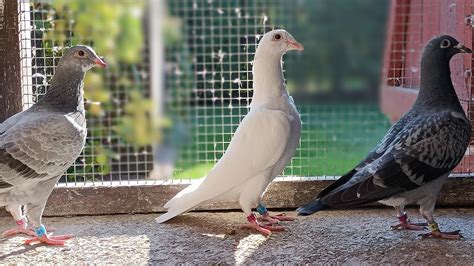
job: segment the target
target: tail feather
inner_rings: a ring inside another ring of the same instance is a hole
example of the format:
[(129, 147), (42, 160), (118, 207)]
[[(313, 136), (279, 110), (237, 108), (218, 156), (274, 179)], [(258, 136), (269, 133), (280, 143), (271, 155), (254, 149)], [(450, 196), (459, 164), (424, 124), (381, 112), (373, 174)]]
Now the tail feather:
[(316, 199), (315, 199), (303, 206), (297, 209), (298, 215), (305, 216), (310, 215), (316, 212), (330, 208), (330, 206), (322, 203), (321, 200), (323, 197), (327, 197), (330, 194), (336, 189), (348, 182), (358, 171), (354, 168), (346, 174), (327, 187), (318, 194)]
[(320, 198), (318, 198), (301, 207), (296, 210), (299, 216), (307, 216), (319, 211), (329, 208), (330, 207), (326, 205), (321, 202)]
[(201, 179), (197, 181), (197, 182), (190, 185), (181, 191), (177, 194), (164, 205), (164, 207), (168, 209), (173, 207), (174, 205), (178, 204), (178, 205), (182, 203), (184, 201), (189, 201), (189, 200), (185, 198), (193, 197), (192, 193), (196, 191), (199, 187), (204, 179)]
[(192, 209), (203, 202), (207, 200), (205, 194), (198, 190), (203, 180), (203, 178), (195, 183), (187, 187), (167, 202), (167, 203), (163, 206), (169, 210), (164, 214), (155, 219), (157, 223), (162, 223)]
[(181, 214), (190, 210), (196, 206), (197, 205), (199, 204), (191, 204), (187, 205), (189, 206), (184, 206), (180, 208), (172, 208), (162, 215), (156, 218), (155, 221), (158, 223), (162, 223), (167, 221)]

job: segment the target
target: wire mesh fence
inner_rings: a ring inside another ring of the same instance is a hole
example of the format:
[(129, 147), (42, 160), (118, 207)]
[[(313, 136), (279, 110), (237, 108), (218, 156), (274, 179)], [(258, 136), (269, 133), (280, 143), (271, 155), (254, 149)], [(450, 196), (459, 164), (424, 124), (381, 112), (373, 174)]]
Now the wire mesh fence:
[[(452, 35), (465, 45), (472, 47), (473, 43), (473, 35), (472, 10), (474, 2), (470, 0), (441, 1), (403, 0), (392, 1), (388, 40), (385, 58), (384, 90), (394, 87), (402, 88), (389, 96), (399, 101), (393, 105), (387, 102), (391, 107), (385, 109), (389, 112), (395, 112), (398, 116), (404, 112), (414, 100), (414, 94), (409, 90), (418, 90), (420, 86), (420, 66), (423, 47), (435, 36), (446, 34)], [(473, 55), (457, 55), (451, 61), (451, 78), (461, 103), (472, 123), (474, 117), (472, 111), (472, 77)], [(471, 147), (467, 149), (464, 159), (453, 172), (457, 175), (471, 175), (473, 162)]]
[[(136, 180), (145, 178), (152, 168), (152, 161), (151, 148), (146, 146), (138, 148), (128, 143), (118, 134), (116, 129), (124, 112), (125, 105), (130, 101), (132, 88), (140, 88), (140, 91), (145, 97), (149, 95), (148, 91), (149, 81), (147, 77), (148, 60), (135, 64), (121, 64), (101, 76), (97, 73), (87, 73), (86, 82), (94, 90), (96, 85), (87, 78), (101, 78), (100, 86), (107, 88), (108, 96), (107, 108), (99, 111), (92, 115), (88, 112), (87, 121), (89, 133), (86, 146), (81, 155), (61, 180), (61, 182), (76, 184), (89, 181), (96, 182), (103, 182), (115, 180), (122, 181)], [(51, 1), (21, 1), (19, 6), (22, 79), (22, 87), (24, 108), (28, 108), (47, 92), (49, 79), (54, 75), (54, 70), (65, 48), (72, 45), (74, 18), (64, 16), (55, 10)], [(143, 58), (147, 58), (147, 49), (143, 49)], [(92, 39), (87, 43), (93, 46)], [(93, 105), (87, 108), (90, 112)], [(133, 85), (127, 82), (133, 80)]]
[[(160, 102), (171, 124), (162, 134), (161, 139), (170, 146), (174, 180), (201, 178), (224, 153), (235, 130), (248, 111), (252, 95), (252, 82), (251, 63), (260, 36), (271, 29), (281, 27), (287, 29), (307, 47), (315, 47), (324, 41), (333, 43), (338, 38), (347, 48), (345, 65), (354, 65), (353, 69), (363, 68), (352, 53), (358, 49), (349, 47), (354, 41), (344, 39), (344, 35), (323, 27), (306, 35), (301, 28), (312, 26), (312, 13), (316, 10), (330, 10), (336, 8), (341, 12), (361, 17), (365, 15), (354, 11), (342, 1), (289, 1), (275, 0), (253, 1), (216, 1), (181, 0), (166, 2), (167, 13), (164, 22), (164, 100)], [(390, 124), (377, 105), (377, 85), (370, 85), (353, 74), (354, 70), (341, 73), (333, 79), (340, 83), (333, 93), (328, 81), (319, 77), (326, 69), (312, 65), (304, 53), (287, 55), (284, 64), (288, 86), (295, 98), (303, 123), (301, 143), (292, 161), (284, 171), (282, 177), (290, 176), (299, 178), (316, 177), (331, 179), (343, 174), (357, 163), (385, 133)], [(150, 79), (159, 73), (151, 73), (150, 49), (154, 44), (148, 39), (151, 25), (146, 2), (133, 9), (123, 8), (120, 14), (140, 13), (144, 47), (140, 48), (141, 60), (131, 63), (118, 62), (104, 73), (97, 72), (87, 73), (86, 96), (97, 97), (93, 89), (106, 88), (101, 107), (89, 104), (87, 113), (89, 134), (84, 152), (60, 181), (69, 185), (122, 183), (129, 184), (140, 183), (150, 177), (164, 145), (134, 142), (135, 131), (122, 130), (128, 121), (140, 125), (137, 116), (131, 116), (130, 109), (139, 109), (152, 97)], [(23, 101), (26, 109), (47, 91), (49, 81), (64, 47), (70, 47), (80, 33), (75, 25), (81, 23), (82, 18), (70, 9), (59, 9), (54, 1), (19, 1)], [(336, 16), (321, 18), (336, 28), (343, 25)], [(375, 21), (359, 22), (385, 25), (383, 8)], [(360, 1), (358, 8), (374, 5), (373, 1)], [(110, 1), (115, 4), (130, 7), (130, 1)], [(87, 43), (95, 48), (101, 44), (91, 38)], [(343, 86), (357, 89), (346, 91), (336, 91)], [(301, 83), (302, 75), (315, 77)], [(383, 29), (378, 42), (383, 45)], [(380, 69), (380, 63), (374, 67)]]

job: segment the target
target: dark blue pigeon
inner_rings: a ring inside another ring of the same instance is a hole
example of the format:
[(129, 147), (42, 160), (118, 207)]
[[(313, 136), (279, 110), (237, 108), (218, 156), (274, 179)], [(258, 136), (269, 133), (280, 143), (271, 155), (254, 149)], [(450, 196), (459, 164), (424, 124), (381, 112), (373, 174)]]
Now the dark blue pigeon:
[(444, 35), (432, 39), (424, 49), (421, 62), (421, 83), (419, 93), (414, 105), (397, 123), (393, 125), (381, 142), (376, 146), (360, 164), (325, 189), (312, 201), (297, 210), (299, 215), (309, 215), (318, 211), (335, 208), (348, 208), (376, 202), (395, 207), (400, 223), (392, 228), (400, 229), (423, 230), (423, 224), (410, 223), (404, 210), (405, 205), (415, 203), (420, 206), (420, 212), (427, 221), (431, 232), (423, 236), (453, 239), (461, 238), (459, 231), (451, 232), (441, 232), (433, 217), (434, 208), (439, 191), (451, 172), (459, 163), (463, 157), (470, 141), (471, 125), (459, 101), (451, 81), (449, 63), (451, 58), (458, 53), (471, 53), (472, 51), (461, 44), (451, 36)]

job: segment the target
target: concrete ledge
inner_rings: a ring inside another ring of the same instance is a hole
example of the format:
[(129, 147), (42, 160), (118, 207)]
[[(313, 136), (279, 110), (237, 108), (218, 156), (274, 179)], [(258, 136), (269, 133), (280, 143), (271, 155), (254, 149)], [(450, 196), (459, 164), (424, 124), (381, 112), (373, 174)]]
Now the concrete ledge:
[[(166, 211), (162, 205), (189, 184), (176, 183), (167, 185), (125, 185), (111, 186), (101, 185), (78, 187), (56, 187), (51, 195), (45, 210), (45, 216), (101, 215), (114, 214), (149, 213)], [(292, 180), (288, 181), (273, 181), (264, 197), (265, 204), (270, 208), (294, 209), (298, 207), (312, 199), (317, 193), (334, 181), (330, 180)], [(465, 177), (463, 178), (450, 178), (443, 188), (438, 199), (437, 206), (455, 206), (474, 207), (474, 178)], [(239, 204), (223, 202), (202, 206), (197, 210), (240, 210)], [(3, 209), (0, 215), (7, 215)]]

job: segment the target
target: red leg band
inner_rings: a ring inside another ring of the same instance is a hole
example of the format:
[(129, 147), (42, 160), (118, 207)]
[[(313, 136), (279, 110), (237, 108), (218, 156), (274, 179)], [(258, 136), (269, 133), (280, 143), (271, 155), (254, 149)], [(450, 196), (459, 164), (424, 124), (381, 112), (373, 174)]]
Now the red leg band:
[(398, 217), (400, 223), (403, 224), (407, 224), (408, 222), (408, 218), (406, 214), (406, 213), (402, 215), (403, 216)]
[(248, 222), (252, 223), (256, 221), (256, 216), (253, 214), (252, 214), (248, 216), (247, 217)]

